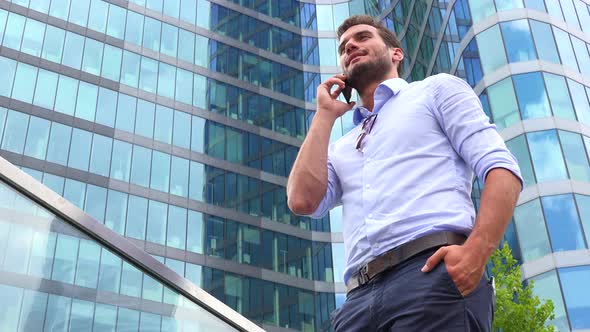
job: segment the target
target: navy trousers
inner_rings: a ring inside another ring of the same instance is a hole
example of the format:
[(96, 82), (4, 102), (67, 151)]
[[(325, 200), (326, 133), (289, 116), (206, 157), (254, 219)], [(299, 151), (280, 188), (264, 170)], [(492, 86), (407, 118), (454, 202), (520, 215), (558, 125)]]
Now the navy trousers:
[(418, 332), (465, 331), (474, 332), (478, 331), (491, 332), (495, 298), (492, 284), (484, 277), (473, 292), (463, 298), (450, 276), (443, 261), (430, 272), (424, 273), (420, 271), (428, 258), (436, 251), (429, 250), (402, 263), (394, 268), (377, 276), (368, 283), (349, 292), (343, 306), (332, 313), (332, 325), (336, 332), (369, 331), (414, 331)]

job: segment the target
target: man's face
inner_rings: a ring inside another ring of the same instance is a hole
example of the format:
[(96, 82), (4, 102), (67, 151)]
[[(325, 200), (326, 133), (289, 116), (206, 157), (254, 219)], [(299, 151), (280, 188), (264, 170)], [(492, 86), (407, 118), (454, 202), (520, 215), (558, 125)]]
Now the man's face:
[(382, 80), (391, 70), (393, 66), (390, 50), (379, 35), (377, 28), (367, 25), (362, 24), (353, 26), (346, 31), (340, 39), (338, 51), (340, 56), (341, 64), (347, 77), (348, 84), (352, 87), (358, 89), (371, 82), (377, 80)]

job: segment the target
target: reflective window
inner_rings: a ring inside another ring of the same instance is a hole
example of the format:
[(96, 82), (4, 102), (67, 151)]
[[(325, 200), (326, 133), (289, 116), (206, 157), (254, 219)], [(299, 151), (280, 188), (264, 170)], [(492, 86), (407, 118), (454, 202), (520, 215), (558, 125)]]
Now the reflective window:
[(138, 45), (142, 45), (143, 36), (144, 20), (144, 16), (137, 13), (133, 11), (128, 11), (125, 36), (125, 40)]
[(590, 10), (589, 12), (588, 7), (584, 2), (580, 1), (574, 1), (574, 5), (575, 5), (578, 16), (582, 30), (586, 33), (590, 33)]
[(24, 31), (25, 23), (26, 19), (22, 16), (18, 15), (14, 13), (9, 13), (7, 21), (2, 45), (6, 47), (18, 50), (20, 49), (22, 36)]
[(527, 133), (527, 137), (529, 144), (532, 159), (537, 178), (537, 182), (543, 182), (567, 179), (567, 173), (557, 136), (557, 132), (554, 130)]
[(12, 98), (22, 101), (26, 103), (32, 103), (34, 90), (35, 85), (37, 76), (38, 68), (33, 66), (28, 65), (23, 63), (19, 63), (16, 72), (14, 80), (14, 84), (12, 92)]
[(523, 119), (538, 118), (551, 116), (551, 111), (545, 89), (542, 76), (538, 71), (533, 73), (522, 74), (513, 76), (513, 78), (520, 109)]
[(90, 158), (90, 172), (103, 176), (108, 177), (111, 161), (111, 152), (113, 140), (111, 138), (96, 134), (94, 134), (93, 137), (92, 148)]
[(574, 204), (572, 195), (568, 194), (567, 195), (547, 196), (542, 198), (542, 203), (548, 229), (551, 240), (552, 247), (554, 252), (583, 249), (587, 248), (585, 242), (578, 217), (576, 208)]
[(82, 58), (83, 52), (79, 51), (84, 49), (85, 38), (77, 34), (67, 31), (65, 37), (65, 43), (63, 49), (63, 53), (62, 64), (79, 70), (81, 69)]
[(43, 44), (43, 50), (41, 53), (42, 58), (56, 63), (60, 63), (62, 56), (63, 46), (66, 34), (64, 30), (55, 27), (51, 25), (47, 25), (47, 30), (45, 33), (45, 41)]
[(569, 330), (569, 326), (566, 315), (565, 308), (557, 274), (555, 270), (550, 271), (531, 278), (534, 282), (533, 294), (543, 300), (549, 300), (553, 301), (555, 318), (547, 323), (557, 327), (561, 331), (565, 331)]
[(503, 47), (497, 47), (497, 45), (503, 45), (503, 43), (499, 28), (497, 25), (477, 35), (476, 37), (483, 70), (486, 74), (491, 72), (506, 64), (507, 60)]
[(158, 151), (153, 151), (152, 158), (152, 171), (151, 175), (150, 188), (164, 192), (168, 192), (169, 187), (170, 171), (170, 155), (162, 153)]
[(96, 108), (98, 93), (98, 88), (94, 85), (89, 84), (85, 82), (80, 82), (79, 87), (77, 99), (76, 109), (75, 116), (89, 121), (94, 122), (95, 118)]
[(583, 227), (586, 238), (586, 242), (590, 244), (590, 196), (575, 194), (575, 199), (577, 203), (578, 210)]
[(42, 49), (43, 40), (45, 33), (45, 27), (46, 25), (34, 20), (29, 19), (26, 23), (22, 44), (20, 50), (25, 53), (38, 57), (40, 56)]
[(144, 198), (132, 195), (128, 199), (128, 211), (125, 236), (142, 240), (145, 240), (146, 225), (148, 206), (148, 200)]
[(156, 93), (157, 80), (158, 76), (158, 62), (154, 60), (150, 59), (146, 57), (141, 57), (141, 70), (139, 84), (139, 88), (152, 93)]
[(157, 94), (174, 100), (175, 94), (176, 68), (170, 65), (159, 62), (158, 79), (158, 87)]
[(88, 22), (88, 26), (89, 28), (102, 33), (105, 33), (106, 29), (108, 15), (108, 11), (109, 3), (102, 1), (91, 1)]
[(587, 282), (590, 277), (590, 271), (589, 266), (576, 266), (578, 267), (559, 268), (559, 275), (567, 309), (571, 326), (573, 330), (580, 329), (586, 329), (590, 328), (590, 317), (586, 314), (590, 309), (590, 289), (587, 285)]
[(0, 95), (10, 97), (12, 89), (12, 84), (14, 80), (14, 76), (17, 66), (17, 62), (0, 56), (0, 70), (3, 74), (5, 79), (0, 80)]
[(75, 128), (74, 128), (72, 132), (72, 136), (70, 150), (70, 155), (68, 163), (68, 166), (74, 168), (82, 170), (87, 172), (89, 165), (90, 153), (92, 138), (92, 133)]
[(512, 81), (509, 77), (489, 87), (488, 89), (487, 89), (494, 122), (498, 129), (506, 128), (520, 120), (517, 101), (514, 92)]
[(587, 97), (584, 86), (579, 83), (568, 78), (567, 80), (575, 110), (579, 121), (585, 124), (590, 125), (590, 104)]
[(528, 20), (513, 20), (515, 21), (504, 22), (500, 24), (508, 57), (509, 62), (521, 62), (536, 59), (536, 55), (530, 30), (529, 29)]
[(495, 13), (495, 9), (493, 0), (482, 0), (478, 1), (471, 1), (469, 2), (472, 15), (474, 23), (480, 21), (485, 18)]
[(67, 22), (69, 10), (70, 4), (70, 0), (52, 0), (49, 12), (50, 15), (53, 16), (57, 17)]
[(20, 154), (22, 154), (24, 148), (27, 129), (29, 120), (29, 116), (19, 112), (9, 111), (7, 115), (5, 125), (5, 129), (2, 141), (2, 149)]
[(102, 66), (101, 76), (108, 79), (118, 82), (120, 79), (122, 59), (122, 50), (118, 48), (114, 47), (110, 45), (105, 45)]
[[(177, 57), (177, 51), (178, 37), (179, 29), (169, 24), (164, 23), (162, 24), (161, 39), (161, 53), (173, 57)], [(166, 2), (170, 3), (171, 1)]]
[(115, 38), (122, 39), (124, 38), (125, 26), (125, 22), (127, 10), (117, 6), (111, 5), (109, 8), (107, 28), (107, 34)]
[(584, 144), (580, 135), (578, 134), (559, 130), (559, 136), (560, 142), (562, 147), (571, 179), (581, 181), (590, 181), (590, 166), (588, 162), (587, 154), (584, 148)]
[(140, 56), (132, 52), (123, 51), (123, 55), (121, 71), (121, 83), (137, 88), (138, 87), (140, 67)]
[(114, 140), (112, 158), (110, 176), (112, 178), (126, 182), (129, 182), (129, 177), (131, 162), (131, 158), (132, 146), (131, 144), (116, 140)]
[(137, 110), (135, 130), (135, 134), (151, 138), (153, 138), (154, 127), (155, 109), (155, 104), (146, 101), (138, 98), (137, 106)]
[(57, 86), (58, 80), (58, 74), (48, 71), (40, 69), (38, 73), (38, 76), (33, 103), (38, 106), (52, 110), (54, 107), (54, 103), (56, 95)]
[(496, 6), (498, 11), (507, 10), (515, 8), (523, 8), (524, 6), (522, 2), (522, 0), (495, 0)]
[(125, 131), (130, 132), (134, 131), (135, 120), (136, 116), (136, 109), (137, 99), (128, 95), (123, 94), (119, 94), (117, 106), (117, 111), (116, 115), (115, 128)]
[(76, 98), (72, 98), (72, 95), (77, 95), (78, 85), (78, 81), (63, 75), (60, 75), (58, 83), (55, 105), (55, 111), (59, 112), (73, 116), (75, 111)]
[(48, 148), (47, 155), (47, 161), (57, 163), (65, 166), (67, 163), (69, 149), (67, 148), (70, 144), (71, 131), (71, 127), (66, 126), (55, 122), (52, 122), (51, 128)]
[(31, 117), (30, 119), (26, 142), (26, 145), (24, 150), (24, 154), (31, 157), (43, 160), (45, 159), (46, 153), (49, 137), (49, 131), (51, 123), (47, 120), (36, 117)]
[(81, 26), (87, 26), (90, 4), (91, 0), (77, 0), (71, 2), (70, 12), (68, 20), (73, 23), (77, 24)]
[(88, 185), (87, 188), (85, 205), (84, 206), (84, 211), (103, 224), (105, 211), (107, 190), (104, 188), (92, 185)]
[(535, 43), (537, 50), (539, 59), (558, 64), (561, 63), (559, 57), (557, 50), (557, 46), (553, 37), (551, 26), (548, 24), (539, 22), (534, 20), (529, 20), (530, 24)]
[(119, 234), (122, 235), (124, 234), (127, 208), (127, 204), (128, 196), (127, 194), (112, 190), (108, 190), (106, 207), (105, 218), (105, 226)]
[[(518, 162), (524, 181), (524, 185), (526, 186), (535, 184), (535, 179), (532, 165), (529, 152), (526, 141), (525, 137), (526, 136), (522, 135), (517, 137), (506, 142), (507, 147), (513, 154), (517, 158)], [(332, 214), (331, 219), (332, 221)]]
[(146, 240), (151, 242), (160, 244), (165, 246), (166, 229), (167, 209), (167, 205), (163, 203), (151, 200), (149, 202), (149, 207), (147, 229), (147, 233)]
[(143, 47), (149, 48), (157, 52), (161, 51), (160, 50), (160, 46), (161, 22), (160, 22), (149, 17), (145, 17), (144, 29), (143, 42)]
[(157, 105), (155, 115), (155, 123), (159, 124), (155, 128), (154, 135), (154, 139), (165, 143), (172, 144), (173, 114), (172, 109), (163, 106)]
[(583, 41), (574, 36), (570, 36), (572, 43), (580, 69), (580, 72), (585, 75), (590, 75), (590, 57), (588, 53), (588, 49), (587, 44)]
[[(183, 250), (185, 249), (186, 234), (187, 220), (187, 211), (186, 209), (173, 206), (170, 206), (168, 213), (167, 237), (166, 244), (167, 246)], [(180, 275), (184, 275), (184, 273), (180, 273)]]
[(548, 73), (543, 73), (552, 109), (555, 116), (571, 120), (576, 120), (576, 119), (568, 90), (565, 79), (561, 76)]
[[(576, 11), (573, 5), (572, 0), (561, 0), (560, 2), (565, 19), (568, 25), (569, 25), (579, 30), (580, 26), (577, 18)], [(579, 0), (575, 0), (576, 2)]]
[(133, 158), (131, 172), (131, 182), (140, 186), (149, 187), (149, 180), (151, 168), (151, 157), (152, 151), (149, 149), (135, 145), (133, 147)]
[(551, 253), (551, 250), (539, 199), (535, 199), (534, 201), (528, 202), (517, 207), (514, 212), (514, 218), (522, 254), (523, 261), (526, 262), (541, 258), (542, 257)]
[(174, 119), (173, 142), (174, 145), (182, 147), (186, 149), (190, 149), (191, 122), (191, 116), (190, 114), (178, 111), (174, 111)]
[(115, 123), (115, 114), (117, 107), (117, 93), (111, 90), (100, 87), (99, 90), (97, 106), (96, 119), (95, 121), (100, 124), (110, 127), (114, 127)]
[(578, 68), (575, 55), (571, 43), (569, 34), (559, 28), (553, 27), (553, 30), (558, 48), (562, 61), (564, 65), (569, 67), (578, 72)]
[(188, 196), (188, 186), (187, 186), (189, 178), (189, 161), (185, 159), (173, 156), (171, 163), (170, 193), (176, 195), (186, 197)]

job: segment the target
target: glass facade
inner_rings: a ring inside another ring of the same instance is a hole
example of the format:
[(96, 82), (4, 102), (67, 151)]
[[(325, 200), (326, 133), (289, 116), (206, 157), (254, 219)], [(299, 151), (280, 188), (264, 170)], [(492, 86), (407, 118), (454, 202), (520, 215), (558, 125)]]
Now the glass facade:
[[(545, 256), (573, 255), (575, 262), (588, 261), (585, 255), (590, 237), (590, 98), (590, 6), (587, 0), (409, 0), (291, 1), (144, 0), (114, 1), (96, 0), (0, 0), (0, 140), (0, 154), (118, 234), (123, 235), (180, 274), (267, 330), (328, 331), (330, 312), (343, 302), (344, 245), (339, 241), (342, 209), (335, 209), (321, 221), (293, 215), (286, 206), (286, 178), (313, 117), (316, 86), (323, 80), (340, 72), (335, 29), (349, 15), (366, 14), (381, 18), (386, 26), (398, 35), (405, 50), (404, 77), (411, 82), (443, 71), (464, 78), (478, 94), (483, 107), (520, 163), (526, 185), (506, 237), (524, 267), (539, 264)], [(43, 259), (50, 271), (35, 277), (65, 285), (100, 290), (103, 260), (117, 284), (104, 284), (105, 292), (165, 303), (168, 294), (157, 282), (108, 256), (96, 245), (63, 236), (47, 236), (54, 252), (50, 258), (37, 253), (35, 232), (9, 227), (0, 236), (17, 232), (30, 246), (25, 257), (10, 256), (3, 269), (23, 269), (17, 262)], [(131, 330), (154, 323), (167, 331), (182, 330), (181, 324), (160, 315), (95, 303), (73, 295), (63, 298), (12, 287), (3, 292), (45, 315), (45, 322), (66, 317), (48, 309), (50, 303), (88, 319), (67, 317), (67, 329), (85, 330), (97, 324), (129, 324)], [(562, 263), (525, 277), (538, 281), (535, 293), (556, 303), (555, 325), (562, 331), (588, 329), (588, 297), (577, 291), (589, 267)], [(338, 120), (330, 137), (334, 141), (353, 128), (351, 113)], [(10, 308), (7, 330), (21, 330), (23, 310)], [(472, 199), (477, 209), (483, 185), (475, 181)]]

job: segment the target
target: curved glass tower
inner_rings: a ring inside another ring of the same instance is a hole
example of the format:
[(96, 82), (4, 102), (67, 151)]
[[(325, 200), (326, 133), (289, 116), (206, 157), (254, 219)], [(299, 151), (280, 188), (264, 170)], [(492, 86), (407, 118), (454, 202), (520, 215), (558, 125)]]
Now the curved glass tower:
[[(346, 299), (342, 278), (344, 263), (340, 209), (333, 210), (328, 218), (315, 221), (289, 213), (286, 203), (286, 178), (314, 114), (316, 85), (339, 71), (335, 28), (351, 14), (369, 14), (383, 21), (401, 40), (406, 53), (404, 75), (409, 82), (444, 71), (461, 77), (474, 87), (486, 111), (520, 163), (526, 183), (506, 238), (523, 265), (525, 278), (535, 280), (536, 293), (556, 303), (556, 324), (562, 331), (590, 329), (590, 293), (582, 281), (590, 277), (590, 169), (587, 152), (590, 147), (590, 0), (335, 0), (329, 1), (229, 0), (0, 0), (0, 155), (178, 273), (268, 331), (329, 331), (329, 314)], [(331, 139), (336, 139), (352, 128), (352, 114), (346, 114), (335, 126)], [(164, 299), (165, 295), (148, 282), (135, 291)], [(475, 182), (473, 200), (477, 207), (482, 184)], [(69, 264), (63, 272), (71, 273), (78, 268)], [(161, 330), (175, 329), (161, 323)]]

